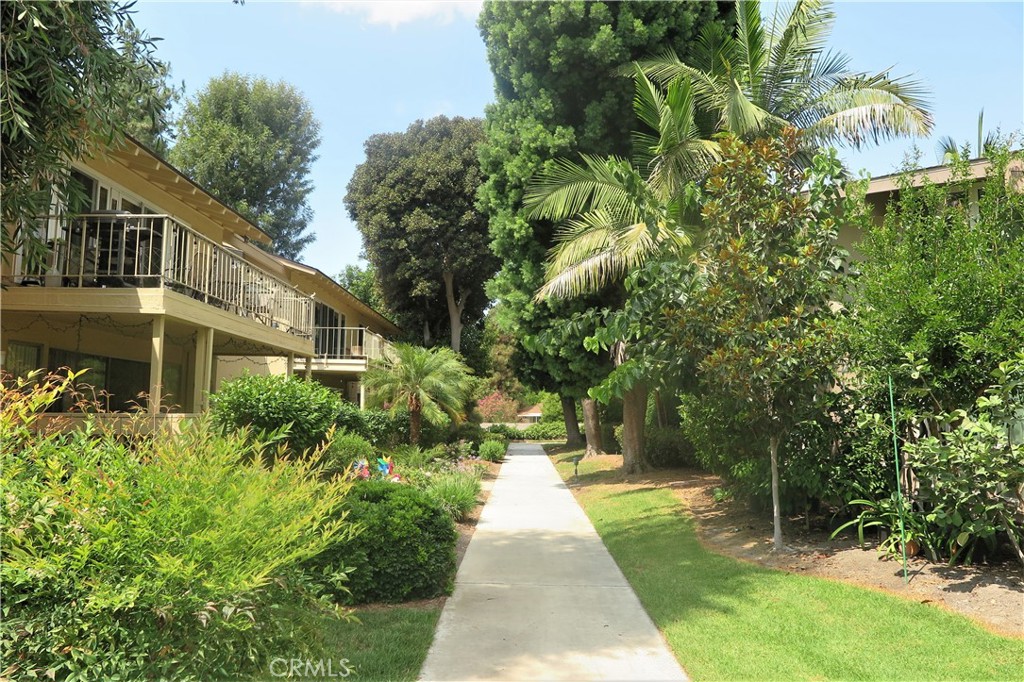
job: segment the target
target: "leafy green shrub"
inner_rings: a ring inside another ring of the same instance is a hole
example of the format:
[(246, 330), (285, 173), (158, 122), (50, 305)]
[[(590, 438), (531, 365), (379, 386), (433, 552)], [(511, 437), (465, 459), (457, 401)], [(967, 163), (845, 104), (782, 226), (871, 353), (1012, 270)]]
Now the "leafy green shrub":
[(13, 397), (5, 390), (0, 425), (5, 436), (0, 447), (4, 555), (0, 575), (4, 588), (4, 616), (0, 625), (0, 654), (12, 678), (101, 679), (204, 679), (250, 675), (265, 669), (270, 656), (283, 652), (315, 652), (317, 632), (306, 628), (323, 610), (296, 566), (334, 543), (351, 538), (352, 526), (337, 512), (351, 484), (341, 480), (320, 481), (312, 462), (277, 459), (268, 467), (261, 451), (265, 443), (243, 431), (220, 434), (207, 420), (184, 424), (180, 433), (165, 431), (131, 442), (93, 426), (69, 433), (44, 435), (31, 432), (32, 413), (41, 407)]
[(329, 444), (325, 448), (320, 460), (321, 464), (321, 474), (328, 477), (343, 473), (354, 462), (360, 460), (373, 461), (376, 457), (376, 452), (372, 444), (365, 438), (357, 434), (342, 431), (334, 433)]
[(449, 442), (460, 440), (465, 441), (470, 444), (474, 451), (478, 450), (480, 443), (482, 443), (486, 432), (478, 423), (472, 422), (463, 422), (456, 427), (449, 438)]
[(481, 489), (479, 472), (471, 470), (450, 470), (432, 475), (426, 480), (423, 490), (443, 507), (453, 520), (457, 522), (462, 520), (468, 512), (476, 506)]
[(509, 440), (519, 440), (523, 439), (522, 432), (517, 428), (504, 424), (493, 424), (486, 429), (489, 433), (503, 436)]
[(218, 392), (210, 396), (210, 411), (215, 423), (225, 429), (251, 428), (254, 434), (270, 433), (288, 426), (287, 440), (293, 453), (300, 453), (323, 442), (340, 409), (340, 399), (322, 384), (288, 376), (247, 374), (236, 379), (224, 382)]
[(363, 529), (357, 536), (346, 538), (306, 564), (312, 575), (341, 571), (348, 575), (347, 590), (333, 589), (330, 584), (323, 585), (339, 602), (357, 604), (372, 602), (396, 602), (440, 596), (450, 589), (454, 575), (456, 531), (450, 514), (430, 495), (409, 485), (376, 481), (355, 483), (344, 504), (348, 522), (360, 525)]
[(498, 441), (486, 441), (481, 444), (479, 451), (479, 455), (481, 459), (492, 462), (498, 462), (504, 459), (507, 448), (507, 443)]
[(528, 440), (552, 440), (565, 439), (567, 436), (564, 421), (556, 422), (543, 422), (532, 424), (522, 431), (522, 438)]
[(390, 454), (394, 462), (402, 469), (409, 468), (422, 468), (431, 462), (439, 453), (438, 451), (429, 449), (425, 450), (418, 446), (410, 445), (402, 445), (393, 449)]
[(370, 435), (366, 419), (362, 410), (356, 404), (343, 400), (340, 405), (340, 409), (336, 418), (335, 423), (338, 429), (370, 439)]
[(363, 411), (363, 417), (366, 424), (366, 438), (376, 447), (382, 449), (390, 449), (400, 444), (409, 443), (409, 416), (407, 412), (401, 411), (393, 415), (388, 410), (368, 409)]
[(663, 428), (653, 427), (646, 430), (644, 446), (648, 457), (653, 464), (658, 467), (669, 467), (692, 466), (696, 464), (693, 445), (678, 428)]

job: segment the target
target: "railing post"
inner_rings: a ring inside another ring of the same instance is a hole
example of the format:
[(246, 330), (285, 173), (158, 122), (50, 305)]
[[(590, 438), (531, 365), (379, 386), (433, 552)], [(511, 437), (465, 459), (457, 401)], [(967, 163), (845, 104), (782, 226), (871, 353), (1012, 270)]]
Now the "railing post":
[(159, 287), (163, 288), (165, 284), (165, 279), (167, 268), (167, 256), (168, 250), (171, 245), (171, 241), (168, 237), (170, 219), (166, 216), (162, 218), (161, 235), (161, 244), (158, 283), (159, 281)]

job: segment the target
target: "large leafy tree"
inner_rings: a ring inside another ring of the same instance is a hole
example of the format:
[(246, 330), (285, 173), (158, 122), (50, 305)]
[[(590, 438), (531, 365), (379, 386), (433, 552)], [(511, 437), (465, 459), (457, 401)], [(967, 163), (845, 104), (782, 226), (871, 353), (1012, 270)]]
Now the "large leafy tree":
[[(704, 236), (691, 258), (656, 260), (638, 277), (647, 281), (633, 300), (646, 311), (646, 333), (633, 340), (645, 361), (665, 371), (695, 372), (700, 393), (744, 417), (740, 423), (751, 441), (768, 444), (776, 547), (782, 548), (779, 452), (795, 425), (821, 409), (820, 398), (832, 388), (836, 341), (835, 299), (843, 271), (844, 254), (836, 242), (839, 225), (865, 221), (863, 198), (843, 183), (843, 170), (833, 151), (819, 153), (804, 171), (795, 162), (804, 148), (795, 129), (783, 129), (778, 138), (760, 139), (748, 145), (732, 136), (722, 139), (723, 161), (713, 170), (707, 182), (703, 204)], [(622, 314), (623, 318), (637, 314), (634, 309)]]
[(171, 159), (179, 168), (259, 226), (273, 238), (271, 249), (281, 256), (296, 258), (315, 237), (306, 232), (313, 213), (307, 202), (312, 189), (309, 174), (320, 141), (319, 125), (307, 100), (292, 85), (228, 72), (210, 81), (205, 88), (186, 103), (179, 125), (179, 138), (171, 153)]
[(471, 396), (473, 382), (470, 371), (455, 352), (446, 347), (426, 348), (409, 344), (395, 344), (382, 359), (373, 363), (363, 377), (363, 384), (368, 392), (372, 405), (389, 406), (393, 412), (407, 408), (410, 418), (410, 436), (413, 444), (419, 443), (423, 418), (434, 424), (441, 422), (443, 414), (447, 414), (455, 423), (463, 420), (465, 405)]
[[(486, 112), (486, 140), (481, 150), (481, 162), (488, 179), (480, 193), (480, 204), (489, 219), (493, 251), (504, 264), (487, 291), (502, 303), (497, 320), (505, 331), (519, 341), (513, 358), (522, 379), (536, 388), (543, 388), (579, 398), (608, 372), (608, 358), (584, 353), (580, 347), (582, 337), (566, 326), (575, 316), (597, 309), (620, 297), (615, 289), (571, 301), (552, 299), (537, 301), (533, 297), (545, 278), (545, 257), (554, 240), (555, 225), (549, 220), (529, 218), (522, 201), (529, 179), (559, 158), (580, 153), (629, 156), (634, 120), (631, 103), (633, 83), (617, 74), (622, 65), (668, 48), (685, 57), (701, 25), (720, 20), (732, 3), (686, 2), (485, 2), (479, 22), (495, 81), (496, 101)], [(560, 338), (539, 338), (545, 330), (555, 330)]]
[(172, 115), (174, 107), (184, 94), (184, 83), (177, 84), (172, 81), (170, 64), (146, 57), (147, 38), (134, 26), (125, 26), (122, 30), (121, 43), (137, 65), (130, 80), (121, 84), (123, 98), (128, 110), (125, 133), (163, 157), (167, 157), (174, 139)]
[(498, 267), (490, 251), (486, 217), (475, 208), (476, 194), (483, 180), (476, 150), (484, 135), (480, 119), (436, 117), (427, 121), (417, 121), (404, 132), (374, 135), (365, 144), (366, 160), (358, 166), (348, 186), (344, 204), (363, 235), (366, 256), (375, 269), (385, 303), (395, 314), (399, 324), (409, 330), (424, 330), (424, 344), (430, 344), (442, 328), (450, 330), (450, 347), (459, 352), (464, 326), (480, 323), (488, 301), (483, 286)]
[(376, 276), (376, 270), (372, 264), (368, 263), (364, 266), (348, 264), (340, 274), (335, 278), (341, 286), (381, 314), (387, 315), (391, 314), (383, 298)]
[[(150, 75), (162, 67), (153, 55), (153, 42), (132, 24), (130, 4), (113, 2), (31, 2), (27, 0), (11, 0), (0, 3), (2, 71), (0, 75), (0, 124), (2, 183), (2, 251), (5, 259), (21, 246), (30, 258), (39, 258), (43, 244), (34, 229), (34, 217), (48, 213), (55, 194), (59, 204), (68, 205), (68, 160), (87, 157), (116, 142), (134, 115), (161, 116), (152, 99), (143, 96), (151, 82)], [(125, 36), (133, 36), (129, 44), (124, 43)]]

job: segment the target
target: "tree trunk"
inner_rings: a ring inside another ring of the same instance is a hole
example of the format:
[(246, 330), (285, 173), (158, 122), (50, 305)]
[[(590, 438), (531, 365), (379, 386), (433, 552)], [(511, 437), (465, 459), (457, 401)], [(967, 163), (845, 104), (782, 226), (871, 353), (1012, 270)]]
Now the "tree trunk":
[(410, 440), (412, 445), (418, 445), (420, 441), (421, 429), (421, 421), (422, 415), (420, 409), (417, 408), (410, 410)]
[(423, 339), (425, 347), (431, 347), (431, 332), (429, 324), (429, 320), (424, 319), (423, 328)]
[(562, 396), (560, 399), (567, 433), (567, 439), (566, 446), (570, 448), (577, 448), (583, 446), (583, 438), (579, 430), (578, 422), (576, 412), (576, 405), (575, 400), (569, 397)]
[(586, 443), (586, 448), (585, 457), (589, 457), (604, 454), (601, 432), (601, 426), (597, 402), (591, 398), (582, 398), (582, 404)]
[(779, 436), (773, 434), (770, 438), (771, 478), (771, 486), (773, 509), (773, 522), (774, 526), (773, 537), (774, 549), (780, 552), (783, 548), (783, 541), (781, 523), (781, 511), (779, 485), (778, 458)]
[(451, 335), (451, 348), (456, 352), (460, 352), (461, 342), (461, 336), (463, 325), (461, 318), (466, 302), (466, 298), (465, 293), (456, 300), (454, 288), (454, 272), (447, 271), (443, 273), (443, 278), (445, 286), (445, 292), (449, 316)]
[(646, 385), (639, 383), (623, 394), (623, 426), (622, 445), (623, 462), (622, 469), (625, 474), (643, 473), (651, 468), (644, 451), (644, 430), (648, 391)]

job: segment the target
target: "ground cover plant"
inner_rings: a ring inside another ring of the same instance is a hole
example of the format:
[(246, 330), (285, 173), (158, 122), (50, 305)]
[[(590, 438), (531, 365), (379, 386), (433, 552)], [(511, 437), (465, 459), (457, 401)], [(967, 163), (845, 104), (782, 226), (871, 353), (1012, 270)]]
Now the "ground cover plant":
[[(927, 605), (846, 584), (766, 569), (709, 552), (698, 542), (692, 521), (670, 488), (630, 489), (617, 485), (621, 480), (608, 459), (582, 460), (579, 477), (586, 483), (577, 490), (577, 498), (673, 651), (693, 680), (776, 679), (853, 679), (876, 680), (909, 679), (1017, 679), (1024, 664), (1024, 642), (994, 635), (966, 619)], [(559, 454), (557, 467), (566, 482), (573, 480), (572, 456), (583, 452)]]
[(353, 537), (354, 528), (338, 510), (351, 484), (343, 479), (322, 480), (314, 460), (293, 460), (273, 451), (274, 431), (262, 437), (244, 431), (222, 433), (204, 419), (182, 425), (180, 432), (160, 431), (150, 436), (124, 436), (102, 430), (92, 421), (66, 434), (33, 431), (33, 422), (44, 407), (70, 387), (71, 377), (51, 376), (32, 389), (26, 385), (4, 388), (0, 405), (3, 535), (2, 578), (4, 597), (0, 642), (5, 678), (51, 677), (80, 680), (153, 678), (206, 679), (259, 671), (276, 650), (316, 655), (320, 638), (314, 626), (326, 615), (342, 615), (332, 604), (323, 601), (298, 566), (334, 543)]

